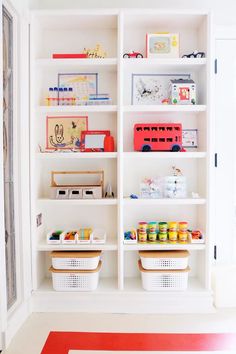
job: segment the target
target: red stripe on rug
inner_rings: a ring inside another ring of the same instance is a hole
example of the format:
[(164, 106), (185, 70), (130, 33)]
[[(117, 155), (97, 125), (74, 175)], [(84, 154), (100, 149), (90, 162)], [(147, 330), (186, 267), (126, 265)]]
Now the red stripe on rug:
[(236, 334), (230, 333), (191, 334), (179, 334), (167, 333), (163, 334), (159, 333), (113, 333), (91, 332), (50, 332), (41, 354), (68, 354), (68, 350), (99, 350), (122, 351), (205, 351), (228, 350), (236, 350)]

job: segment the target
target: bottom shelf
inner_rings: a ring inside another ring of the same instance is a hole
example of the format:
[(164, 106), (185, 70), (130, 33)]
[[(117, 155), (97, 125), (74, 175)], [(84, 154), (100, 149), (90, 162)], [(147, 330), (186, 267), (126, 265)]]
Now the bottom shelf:
[(214, 312), (212, 292), (202, 287), (198, 279), (190, 277), (187, 291), (175, 291), (147, 292), (142, 289), (141, 278), (125, 279), (125, 287), (123, 291), (119, 291), (117, 279), (112, 278), (101, 278), (97, 290), (90, 292), (58, 292), (53, 290), (51, 279), (46, 279), (39, 288), (32, 293), (31, 304), (33, 312), (91, 312), (95, 313), (99, 312), (108, 313), (205, 313)]

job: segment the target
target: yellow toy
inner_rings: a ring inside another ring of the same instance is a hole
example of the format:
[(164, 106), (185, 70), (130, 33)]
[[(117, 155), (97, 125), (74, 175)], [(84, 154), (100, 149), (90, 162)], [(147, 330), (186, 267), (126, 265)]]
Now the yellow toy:
[(97, 44), (95, 48), (94, 49), (90, 49), (84, 48), (84, 49), (83, 53), (87, 55), (90, 58), (103, 58), (107, 57), (107, 53), (106, 52), (102, 50), (102, 48), (100, 44)]

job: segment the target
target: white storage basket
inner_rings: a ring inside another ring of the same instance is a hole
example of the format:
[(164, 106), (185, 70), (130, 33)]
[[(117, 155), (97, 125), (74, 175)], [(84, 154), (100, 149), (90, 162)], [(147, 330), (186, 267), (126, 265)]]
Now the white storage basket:
[(142, 285), (144, 290), (151, 291), (167, 291), (186, 290), (188, 283), (188, 275), (190, 268), (188, 267), (183, 270), (146, 270), (142, 267), (140, 259), (139, 262), (139, 268), (141, 272), (142, 281)]
[(51, 252), (52, 261), (52, 265), (54, 269), (65, 270), (93, 270), (97, 268), (100, 259), (101, 253), (101, 251), (82, 251), (74, 252), (76, 251), (71, 252), (59, 251), (55, 251)]
[(179, 250), (181, 251), (176, 250), (178, 251), (140, 251), (139, 254), (143, 268), (149, 270), (154, 269), (158, 270), (159, 269), (178, 269), (178, 270), (182, 269), (186, 269), (188, 265), (188, 262), (189, 252), (185, 250)]
[(52, 277), (53, 289), (56, 291), (91, 291), (96, 289), (98, 285), (99, 275), (100, 270), (101, 266), (101, 260), (95, 270), (70, 270), (72, 271), (64, 270), (56, 270), (52, 267), (49, 269), (52, 273)]

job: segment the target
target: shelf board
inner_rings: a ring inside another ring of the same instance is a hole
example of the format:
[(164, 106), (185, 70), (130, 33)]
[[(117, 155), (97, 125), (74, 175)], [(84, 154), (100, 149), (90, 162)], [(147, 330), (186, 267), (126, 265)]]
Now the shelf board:
[(164, 104), (162, 105), (128, 105), (124, 106), (123, 111), (126, 112), (176, 112), (182, 112), (197, 113), (206, 111), (206, 105), (168, 105)]
[(191, 243), (183, 244), (149, 244), (151, 243), (143, 244), (138, 243), (136, 244), (124, 244), (124, 251), (135, 251), (154, 250), (201, 250), (205, 250), (206, 246), (205, 244), (189, 244)]
[(38, 244), (37, 249), (39, 251), (55, 251), (53, 250), (60, 251), (80, 251), (89, 250), (87, 251), (94, 250), (115, 251), (118, 249), (117, 244), (115, 240), (113, 241), (109, 241), (104, 244), (77, 244), (73, 245), (67, 244), (54, 244), (56, 245), (51, 244), (47, 244), (46, 241), (42, 241)]
[(63, 296), (62, 293), (65, 297), (69, 296), (73, 297), (78, 298), (78, 297), (80, 293), (82, 297), (85, 293), (88, 296), (93, 296), (93, 295), (98, 293), (117, 292), (117, 279), (115, 278), (99, 277), (99, 280), (98, 287), (95, 291), (87, 292), (69, 291), (67, 292), (55, 291), (52, 286), (52, 282), (51, 278), (46, 278), (42, 283), (38, 289), (33, 291), (33, 295), (43, 293), (45, 294), (50, 293), (60, 297)]
[(170, 199), (172, 198), (167, 199), (163, 198), (157, 199), (138, 199), (124, 198), (123, 200), (125, 205), (139, 206), (146, 205), (194, 205), (202, 205), (206, 203), (206, 199), (202, 198), (196, 198)]
[(127, 278), (126, 276), (124, 284), (124, 292), (132, 293), (137, 294), (142, 294), (144, 293), (148, 295), (155, 294), (161, 296), (167, 295), (168, 296), (175, 295), (178, 297), (183, 297), (183, 293), (185, 296), (186, 294), (195, 296), (197, 291), (198, 294), (202, 293), (204, 295), (208, 290), (204, 288), (198, 279), (194, 277), (189, 277), (188, 280), (188, 286), (187, 290), (183, 291), (175, 291), (171, 290), (171, 291), (166, 290), (158, 291), (145, 291), (142, 287), (142, 285), (141, 278)]
[(84, 206), (89, 205), (117, 205), (117, 199), (68, 199), (62, 200), (64, 199), (55, 199), (43, 198), (39, 198), (38, 201), (39, 202), (43, 204), (54, 205), (60, 205), (64, 206), (69, 205), (80, 205)]
[(39, 106), (37, 110), (41, 113), (66, 113), (89, 112), (99, 113), (100, 112), (117, 112), (117, 105), (94, 105), (78, 106), (80, 105), (74, 106), (60, 106), (56, 105), (58, 106)]
[(49, 153), (36, 153), (36, 158), (45, 160), (44, 159), (48, 160), (55, 159), (104, 159), (113, 159), (117, 158), (117, 152), (86, 152), (67, 152), (51, 152)]
[(178, 158), (182, 159), (191, 158), (205, 158), (206, 156), (206, 152), (201, 152), (195, 151), (197, 152), (124, 152), (124, 157), (133, 159), (136, 158), (140, 159), (141, 158), (164, 158), (162, 159), (169, 158)]
[(43, 58), (41, 59), (36, 59), (35, 62), (36, 66), (42, 68), (55, 68), (55, 70), (57, 70), (61, 68), (63, 69), (67, 69), (67, 68), (71, 70), (71, 72), (79, 68), (87, 68), (91, 69), (95, 71), (97, 70), (102, 71), (102, 70), (111, 71), (116, 71), (117, 69), (117, 58), (105, 58), (89, 59), (85, 58), (79, 59), (59, 59), (47, 58)]
[(164, 59), (156, 58), (124, 58), (123, 63), (126, 69), (131, 70), (133, 74), (134, 71), (140, 73), (140, 69), (148, 69), (152, 68), (161, 69), (168, 69), (175, 70), (179, 69), (185, 71), (187, 70), (193, 72), (197, 71), (201, 68), (205, 66), (207, 62), (207, 58), (168, 58)]

